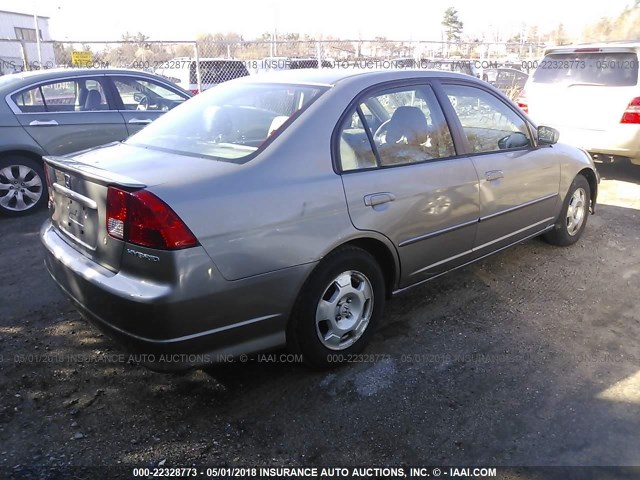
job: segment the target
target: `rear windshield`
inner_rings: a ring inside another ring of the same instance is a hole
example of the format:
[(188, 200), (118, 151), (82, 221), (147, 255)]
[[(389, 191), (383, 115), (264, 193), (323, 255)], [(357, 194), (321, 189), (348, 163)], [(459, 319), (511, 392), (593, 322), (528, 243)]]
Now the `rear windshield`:
[[(204, 60), (199, 62), (201, 81), (204, 84), (217, 84), (237, 78), (250, 75), (244, 63), (240, 61), (210, 61)], [(197, 84), (197, 72), (196, 63), (192, 61), (190, 68), (190, 84)]]
[(533, 83), (564, 83), (609, 86), (633, 86), (637, 84), (638, 76), (638, 59), (635, 53), (609, 53), (605, 52), (549, 54), (538, 65), (533, 76)]
[(147, 127), (128, 139), (126, 143), (182, 154), (210, 157), (215, 159), (242, 162), (248, 160), (270, 139), (286, 128), (300, 112), (309, 106), (327, 88), (305, 85), (234, 82), (217, 86), (193, 98), (163, 115)]

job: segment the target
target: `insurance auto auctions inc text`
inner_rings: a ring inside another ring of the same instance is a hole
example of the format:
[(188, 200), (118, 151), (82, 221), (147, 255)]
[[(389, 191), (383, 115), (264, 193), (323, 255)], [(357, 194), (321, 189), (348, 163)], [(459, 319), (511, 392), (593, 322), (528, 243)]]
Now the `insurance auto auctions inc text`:
[(249, 478), (330, 478), (414, 478), (465, 477), (469, 478), (496, 477), (496, 468), (472, 467), (459, 468), (449, 467), (317, 467), (256, 467), (250, 468), (222, 467), (213, 469), (207, 469), (208, 476), (216, 478), (229, 478), (237, 475)]

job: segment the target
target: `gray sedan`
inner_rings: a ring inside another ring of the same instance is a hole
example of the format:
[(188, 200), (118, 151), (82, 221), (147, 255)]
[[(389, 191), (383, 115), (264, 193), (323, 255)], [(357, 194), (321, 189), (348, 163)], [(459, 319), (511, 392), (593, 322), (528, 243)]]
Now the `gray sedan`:
[(53, 69), (7, 75), (0, 78), (0, 176), (0, 214), (15, 216), (30, 213), (45, 203), (47, 198), (42, 159), (43, 154), (62, 155), (116, 141), (120, 141), (135, 133), (164, 113), (189, 98), (191, 94), (157, 76), (131, 70)]
[(148, 365), (161, 369), (199, 365), (286, 346), (316, 367), (330, 365), (363, 350), (377, 325), (384, 322), (383, 308), (390, 296), (539, 234), (552, 244), (566, 246), (575, 243), (584, 232), (589, 213), (594, 211), (599, 179), (590, 156), (580, 149), (557, 143), (558, 131), (534, 125), (520, 109), (492, 86), (466, 75), (432, 71), (357, 72), (309, 70), (282, 72), (232, 81), (214, 88), (175, 109), (123, 143), (68, 157), (47, 157), (51, 218), (41, 229), (49, 273), (87, 319), (137, 352), (147, 353)]

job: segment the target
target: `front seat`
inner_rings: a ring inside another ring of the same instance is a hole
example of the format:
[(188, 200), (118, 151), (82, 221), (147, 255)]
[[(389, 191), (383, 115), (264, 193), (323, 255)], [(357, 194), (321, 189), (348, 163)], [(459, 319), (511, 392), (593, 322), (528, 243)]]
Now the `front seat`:
[(401, 106), (396, 109), (391, 118), (387, 127), (386, 140), (386, 144), (392, 144), (401, 143), (409, 145), (421, 145), (427, 141), (430, 129), (426, 118), (420, 108), (411, 106)]
[(79, 91), (78, 98), (78, 105), (77, 109), (80, 110), (84, 110), (84, 108), (86, 101), (88, 93), (88, 89), (84, 87), (81, 87)]
[(92, 90), (88, 90), (86, 99), (83, 110), (88, 111), (100, 110), (102, 102), (102, 97), (99, 91), (94, 89), (90, 89)]
[(433, 157), (427, 154), (425, 147), (430, 135), (430, 128), (426, 118), (420, 108), (411, 106), (401, 106), (396, 109), (388, 123), (386, 132), (385, 141), (379, 148), (382, 165), (386, 165), (404, 163), (412, 163), (428, 159)]

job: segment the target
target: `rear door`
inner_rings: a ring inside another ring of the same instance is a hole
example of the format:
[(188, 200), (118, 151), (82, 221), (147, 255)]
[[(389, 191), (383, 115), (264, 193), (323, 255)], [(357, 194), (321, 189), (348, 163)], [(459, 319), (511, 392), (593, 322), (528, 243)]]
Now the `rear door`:
[(117, 106), (125, 122), (128, 134), (131, 135), (137, 132), (166, 112), (188, 99), (187, 95), (165, 83), (144, 77), (137, 77), (133, 75), (107, 76), (113, 84), (114, 94)]
[(128, 135), (122, 117), (114, 107), (108, 92), (104, 76), (86, 76), (46, 82), (32, 86), (12, 95), (17, 119), (33, 139), (50, 155), (62, 155), (116, 141), (124, 140)]
[(546, 228), (554, 222), (554, 213), (558, 200), (560, 165), (557, 157), (552, 154), (549, 147), (536, 148), (527, 122), (514, 108), (490, 91), (476, 85), (450, 83), (442, 85), (447, 97), (457, 99), (446, 107), (448, 111), (454, 111), (467, 144), (467, 150), (479, 176), (480, 200), (480, 218), (474, 248), (477, 257), (527, 237)]
[(397, 248), (401, 264), (401, 286), (407, 286), (435, 275), (464, 262), (465, 256), (471, 253), (479, 215), (478, 180), (472, 161), (468, 158), (457, 158), (450, 131), (431, 87), (425, 83), (391, 88), (383, 87), (362, 97), (345, 117), (339, 131), (339, 165), (351, 220), (356, 229), (379, 232), (389, 238)]
[(619, 123), (630, 101), (637, 96), (638, 70), (638, 57), (634, 50), (614, 47), (604, 50), (597, 48), (579, 48), (569, 52), (562, 51), (546, 55), (540, 63), (526, 87), (526, 94), (530, 116), (538, 123), (555, 127), (562, 131), (565, 127), (595, 130), (605, 130)]

